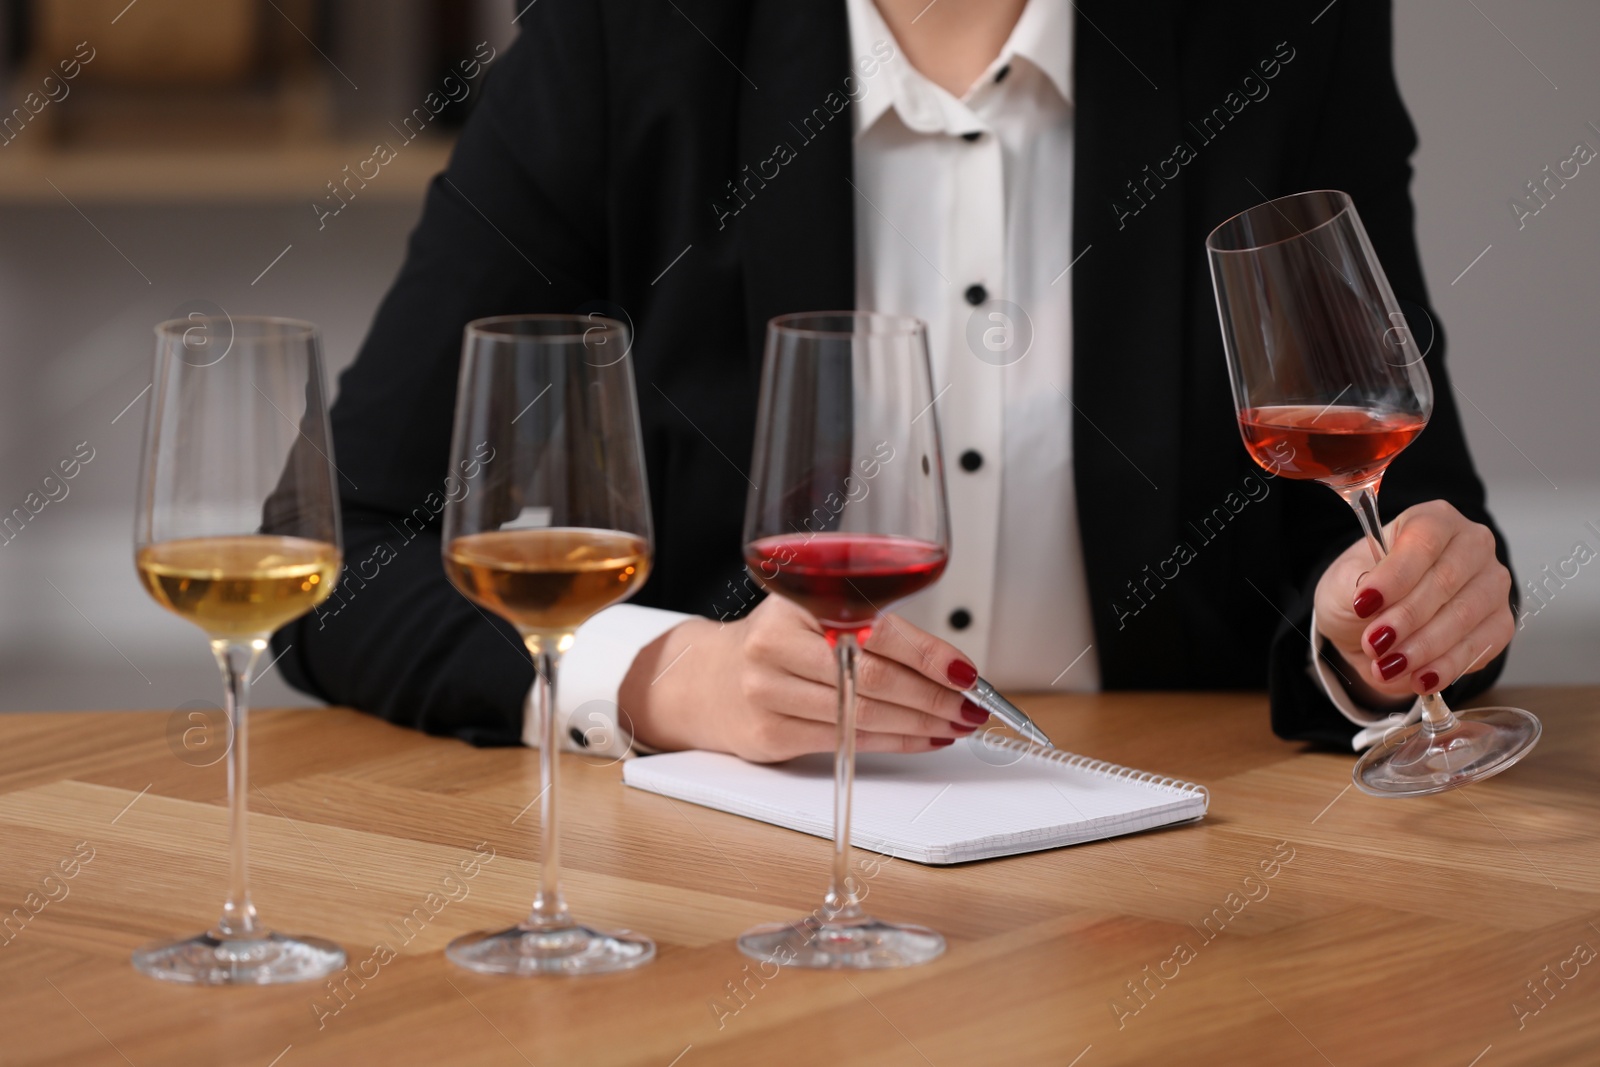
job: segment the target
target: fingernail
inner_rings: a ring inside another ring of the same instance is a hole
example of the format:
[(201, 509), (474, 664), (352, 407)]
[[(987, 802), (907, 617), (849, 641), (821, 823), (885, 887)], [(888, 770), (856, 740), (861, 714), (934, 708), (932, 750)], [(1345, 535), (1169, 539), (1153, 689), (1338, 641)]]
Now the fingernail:
[(1383, 607), (1383, 598), (1380, 592), (1372, 588), (1367, 588), (1362, 590), (1354, 597), (1353, 606), (1356, 613), (1362, 619), (1368, 618)]
[(970, 734), (978, 729), (978, 724), (953, 723), (951, 728), (963, 735)]
[(1436, 690), (1439, 686), (1440, 679), (1436, 672), (1430, 670), (1424, 672), (1419, 676), (1418, 681), (1424, 692), (1430, 693)]
[(1406, 657), (1402, 654), (1396, 653), (1378, 662), (1378, 667), (1382, 678), (1386, 681), (1391, 680), (1403, 672), (1407, 665)]
[(988, 721), (990, 714), (968, 698), (964, 698), (960, 710), (960, 714), (966, 721), (975, 725), (980, 725)]
[(1395, 642), (1397, 635), (1394, 629), (1387, 625), (1383, 625), (1373, 632), (1369, 640), (1370, 645), (1375, 655), (1380, 656), (1384, 655)]
[(976, 682), (978, 677), (977, 668), (966, 661), (958, 660), (952, 662), (947, 669), (947, 677), (951, 685), (962, 690), (971, 689)]
[(952, 745), (956, 739), (953, 738), (931, 738), (931, 745), (936, 748), (946, 747)]

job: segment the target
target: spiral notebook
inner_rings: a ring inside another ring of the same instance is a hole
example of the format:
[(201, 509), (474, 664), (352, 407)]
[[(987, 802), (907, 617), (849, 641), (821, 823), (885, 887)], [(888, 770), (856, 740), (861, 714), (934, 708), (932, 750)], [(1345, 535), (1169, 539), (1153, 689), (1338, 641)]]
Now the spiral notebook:
[[(1209, 795), (1203, 786), (990, 734), (982, 740), (977, 736), (927, 755), (862, 754), (857, 759), (851, 839), (855, 846), (926, 864), (943, 865), (1061, 847), (1203, 818)], [(833, 835), (833, 757), (824, 753), (774, 765), (752, 764), (727, 754), (692, 751), (633, 758), (624, 764), (626, 785), (830, 839)]]

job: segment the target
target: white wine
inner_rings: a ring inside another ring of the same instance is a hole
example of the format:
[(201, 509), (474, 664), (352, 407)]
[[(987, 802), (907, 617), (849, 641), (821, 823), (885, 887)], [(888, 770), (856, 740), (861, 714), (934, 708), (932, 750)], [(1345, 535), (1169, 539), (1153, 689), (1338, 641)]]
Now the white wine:
[(331, 593), (342, 561), (338, 547), (327, 542), (273, 535), (245, 535), (175, 540), (148, 545), (138, 551), (135, 563), (147, 591), (164, 607), (200, 627), (213, 638), (232, 639), (264, 636), (321, 604)]
[(506, 619), (524, 633), (569, 634), (596, 612), (623, 599), (646, 580), (652, 559), (643, 538), (617, 531), (579, 528), (547, 528), (483, 532), (453, 539), (445, 552), (445, 568), (454, 585), (471, 599)]

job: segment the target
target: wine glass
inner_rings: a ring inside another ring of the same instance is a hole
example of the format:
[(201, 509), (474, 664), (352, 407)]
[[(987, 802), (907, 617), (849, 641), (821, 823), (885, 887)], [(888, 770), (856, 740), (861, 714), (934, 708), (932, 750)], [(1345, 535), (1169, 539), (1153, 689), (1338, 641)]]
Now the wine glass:
[(467, 934), (450, 943), (446, 955), (461, 967), (488, 974), (602, 973), (640, 966), (654, 957), (654, 942), (630, 931), (604, 932), (577, 923), (569, 913), (559, 884), (559, 737), (555, 713), (558, 663), (583, 621), (634, 593), (646, 580), (653, 559), (653, 538), (627, 327), (597, 315), (517, 315), (476, 320), (466, 327), (449, 470), (473, 479), (467, 492), (446, 504), (443, 525), (443, 564), (452, 583), (469, 599), (515, 626), (534, 661), (537, 677), (528, 699), (540, 742), (541, 880), (528, 919), (508, 929)]
[[(1225, 221), (1208, 236), (1207, 245), (1240, 429), (1249, 454), (1261, 467), (1284, 477), (1317, 480), (1338, 492), (1355, 511), (1375, 561), (1387, 555), (1376, 495), (1388, 464), (1423, 431), (1433, 408), (1432, 386), (1425, 365), (1349, 195), (1323, 189), (1272, 200)], [(1421, 696), (1421, 721), (1390, 732), (1359, 759), (1353, 772), (1355, 786), (1375, 796), (1414, 796), (1441, 792), (1493, 776), (1527, 755), (1541, 734), (1539, 719), (1524, 710), (1501, 707), (1453, 713), (1436, 691)]]
[(191, 938), (146, 946), (133, 953), (133, 966), (155, 978), (197, 984), (270, 984), (314, 980), (344, 967), (346, 954), (330, 941), (271, 933), (260, 922), (250, 896), (248, 873), (247, 711), (250, 676), (272, 632), (327, 600), (341, 571), (340, 524), (317, 328), (307, 322), (279, 319), (196, 315), (159, 324), (137, 506), (134, 560), (143, 585), (156, 602), (205, 631), (221, 670), (231, 731), (227, 765), (232, 870), (228, 897), (215, 928)]
[(912, 318), (858, 311), (782, 315), (769, 322), (744, 532), (746, 564), (751, 574), (767, 591), (789, 598), (814, 616), (837, 657), (838, 703), (832, 878), (821, 908), (794, 922), (758, 926), (739, 937), (739, 947), (747, 956), (812, 968), (887, 968), (928, 962), (944, 952), (945, 940), (928, 927), (881, 922), (863, 912), (849, 873), (851, 798), (855, 761), (858, 650), (888, 606), (934, 583), (944, 571), (949, 550), (948, 509), (924, 323)]

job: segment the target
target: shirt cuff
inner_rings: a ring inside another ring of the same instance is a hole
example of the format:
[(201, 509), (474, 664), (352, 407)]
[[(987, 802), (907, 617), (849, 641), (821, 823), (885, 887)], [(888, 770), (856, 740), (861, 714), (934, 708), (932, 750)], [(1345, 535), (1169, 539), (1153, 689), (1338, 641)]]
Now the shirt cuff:
[[(559, 668), (557, 700), (558, 735), (565, 750), (621, 759), (640, 749), (634, 742), (631, 725), (619, 711), (617, 699), (622, 682), (640, 650), (691, 616), (685, 614), (623, 603), (603, 610), (579, 627), (570, 649), (562, 656)], [(524, 745), (539, 747), (538, 723), (530, 705), (526, 705), (522, 737)]]
[(1349, 720), (1362, 728), (1352, 738), (1352, 750), (1362, 751), (1381, 740), (1390, 730), (1416, 722), (1422, 713), (1419, 697), (1407, 711), (1386, 713), (1372, 711), (1359, 705), (1345, 687), (1338, 675), (1320, 652), (1324, 639), (1319, 631), (1314, 606), (1311, 619), (1308, 671), (1318, 683), (1332, 704)]

